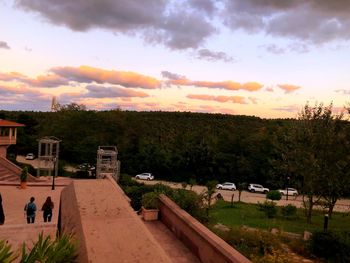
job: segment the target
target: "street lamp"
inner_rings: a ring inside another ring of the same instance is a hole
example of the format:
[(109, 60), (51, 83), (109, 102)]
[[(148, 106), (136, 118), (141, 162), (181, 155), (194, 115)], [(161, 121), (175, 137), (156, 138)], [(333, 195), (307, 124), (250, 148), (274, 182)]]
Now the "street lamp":
[(286, 191), (287, 189), (286, 194), (287, 192), (286, 196), (286, 200), (288, 200), (288, 190), (290, 178), (291, 177), (287, 176), (287, 184)]
[(57, 157), (53, 157), (53, 173), (52, 186), (52, 190), (55, 190), (55, 179), (56, 165)]

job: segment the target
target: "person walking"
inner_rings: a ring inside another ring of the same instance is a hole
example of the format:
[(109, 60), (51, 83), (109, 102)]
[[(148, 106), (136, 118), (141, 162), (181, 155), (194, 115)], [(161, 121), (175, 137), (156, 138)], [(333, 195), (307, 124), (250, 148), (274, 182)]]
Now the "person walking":
[(3, 225), (5, 221), (5, 217), (3, 208), (2, 203), (2, 197), (0, 192), (0, 225)]
[(43, 214), (44, 222), (51, 222), (52, 216), (52, 211), (54, 207), (54, 203), (52, 201), (50, 196), (48, 196), (45, 202), (42, 207)]
[(35, 222), (36, 210), (37, 210), (36, 206), (35, 202), (34, 204), (35, 199), (36, 198), (32, 197), (30, 198), (30, 202), (25, 205), (24, 210), (25, 212), (26, 210), (26, 214), (27, 222), (28, 224), (33, 223)]

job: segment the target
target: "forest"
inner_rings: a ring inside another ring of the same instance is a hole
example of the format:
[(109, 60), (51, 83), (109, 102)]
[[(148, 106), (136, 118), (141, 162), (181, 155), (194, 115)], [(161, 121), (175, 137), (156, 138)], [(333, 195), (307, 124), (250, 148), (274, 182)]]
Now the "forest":
[[(159, 179), (182, 182), (194, 180), (202, 185), (213, 179), (219, 182), (230, 181), (237, 183), (260, 183), (273, 189), (287, 186), (300, 188), (305, 185), (303, 171), (311, 165), (305, 161), (316, 157), (322, 147), (331, 155), (337, 158), (341, 155), (342, 175), (348, 179), (349, 175), (342, 170), (348, 169), (349, 152), (347, 148), (350, 142), (348, 121), (333, 117), (331, 106), (327, 107), (321, 105), (313, 107), (306, 105), (300, 119), (262, 119), (257, 117), (183, 112), (138, 112), (117, 110), (101, 111), (86, 110), (82, 105), (73, 104), (62, 107), (58, 112), (0, 111), (0, 118), (14, 121), (26, 125), (18, 131), (17, 145), (9, 148), (9, 153), (25, 155), (29, 152), (37, 153), (38, 139), (47, 136), (54, 136), (60, 139), (60, 159), (75, 164), (85, 162), (96, 163), (97, 146), (115, 145), (118, 149), (118, 158), (121, 162), (121, 172), (132, 175), (143, 172), (151, 172)], [(306, 126), (305, 120), (318, 122), (322, 120), (329, 121), (323, 125)], [(337, 126), (329, 133), (329, 141), (325, 140), (329, 124), (335, 122)], [(333, 170), (332, 166), (323, 169)], [(309, 134), (309, 138), (300, 136)], [(331, 147), (334, 142), (338, 147)], [(325, 161), (320, 159), (320, 166)], [(310, 130), (301, 131), (301, 128)]]

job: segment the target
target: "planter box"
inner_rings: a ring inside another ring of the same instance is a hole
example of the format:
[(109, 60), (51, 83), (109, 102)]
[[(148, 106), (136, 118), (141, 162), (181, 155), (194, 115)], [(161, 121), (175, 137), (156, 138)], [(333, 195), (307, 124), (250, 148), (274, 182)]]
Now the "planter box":
[(20, 188), (22, 189), (26, 189), (27, 187), (27, 182), (25, 181), (21, 182), (20, 183)]
[(141, 214), (144, 220), (147, 221), (151, 221), (158, 220), (158, 217), (159, 209), (146, 209), (143, 207), (142, 206)]

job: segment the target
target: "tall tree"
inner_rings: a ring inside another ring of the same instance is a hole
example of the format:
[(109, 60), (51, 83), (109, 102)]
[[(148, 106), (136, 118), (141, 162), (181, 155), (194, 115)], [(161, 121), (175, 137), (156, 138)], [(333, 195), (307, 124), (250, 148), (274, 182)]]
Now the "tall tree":
[(298, 119), (289, 131), (283, 138), (281, 150), (281, 159), (283, 163), (281, 169), (285, 172), (294, 175), (294, 180), (298, 182), (303, 197), (303, 201), (306, 212), (307, 222), (311, 223), (312, 213), (314, 206), (318, 204), (322, 197), (325, 201), (331, 215), (336, 201), (343, 195), (344, 181), (348, 176), (347, 162), (349, 155), (348, 148), (348, 144), (345, 139), (344, 128), (346, 124), (342, 121), (344, 115), (332, 115), (332, 105), (326, 106), (319, 104), (312, 107), (306, 104), (300, 113)]

